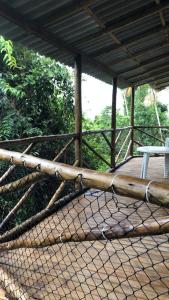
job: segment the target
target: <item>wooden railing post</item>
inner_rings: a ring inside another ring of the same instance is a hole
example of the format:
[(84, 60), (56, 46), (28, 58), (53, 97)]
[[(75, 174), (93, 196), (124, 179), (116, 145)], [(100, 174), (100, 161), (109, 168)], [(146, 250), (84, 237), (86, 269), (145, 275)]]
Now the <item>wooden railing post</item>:
[(136, 88), (132, 87), (131, 98), (131, 109), (130, 120), (130, 124), (132, 128), (131, 129), (131, 141), (130, 152), (130, 156), (133, 156), (134, 140), (134, 107), (135, 93), (135, 89)]
[(75, 132), (77, 135), (77, 137), (75, 141), (75, 161), (79, 161), (79, 165), (80, 167), (82, 163), (81, 158), (81, 147), (82, 141), (81, 143), (82, 125), (82, 110), (81, 91), (81, 56), (79, 55), (78, 54), (75, 58), (75, 66), (74, 70), (75, 84)]
[(113, 170), (115, 167), (115, 157), (116, 151), (115, 147), (116, 135), (116, 106), (117, 90), (117, 77), (116, 77), (114, 78), (113, 79), (113, 85), (112, 102), (112, 115), (111, 126), (113, 130), (112, 129), (111, 142), (112, 146), (111, 153), (111, 166)]

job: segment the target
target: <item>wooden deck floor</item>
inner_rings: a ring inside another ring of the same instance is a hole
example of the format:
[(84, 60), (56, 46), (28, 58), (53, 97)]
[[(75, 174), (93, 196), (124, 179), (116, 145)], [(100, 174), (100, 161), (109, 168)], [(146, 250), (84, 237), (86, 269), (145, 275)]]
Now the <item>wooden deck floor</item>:
[[(164, 157), (160, 156), (158, 157), (151, 157), (149, 161), (147, 177), (148, 179), (160, 181), (169, 181), (169, 179), (164, 179), (163, 175), (164, 173)], [(116, 173), (122, 173), (128, 175), (139, 177), (140, 177), (141, 169), (142, 157), (136, 157), (138, 158), (133, 158), (119, 168), (117, 169)]]
[[(58, 212), (47, 218), (25, 234), (18, 238), (17, 242), (24, 241), (24, 243), (36, 241), (38, 246), (43, 240), (49, 240), (51, 236), (56, 238), (56, 242), (53, 246), (34, 248), (22, 248), (15, 250), (5, 251), (0, 253), (0, 267), (20, 286), (21, 296), (19, 299), (27, 300), (26, 293), (28, 294), (28, 299), (42, 299), (46, 300), (51, 299), (78, 299), (96, 300), (103, 299), (116, 300), (158, 299), (162, 300), (169, 299), (168, 293), (169, 287), (169, 235), (165, 234), (160, 236), (150, 237), (142, 237), (109, 241), (77, 242), (62, 243), (61, 237), (64, 230), (69, 230), (78, 234), (78, 230), (98, 228), (101, 230), (106, 226), (121, 225), (137, 225), (149, 220), (154, 220), (160, 216), (168, 215), (169, 213), (167, 209), (160, 208), (154, 205), (137, 200), (118, 196), (116, 200), (111, 193), (105, 193), (91, 190), (85, 194), (65, 206)], [(160, 157), (150, 159), (149, 175), (151, 179), (162, 180), (163, 159)], [(135, 176), (139, 176), (141, 159), (136, 157), (118, 169), (117, 173), (129, 174)], [(6, 279), (5, 284), (8, 291), (11, 289), (9, 283)]]

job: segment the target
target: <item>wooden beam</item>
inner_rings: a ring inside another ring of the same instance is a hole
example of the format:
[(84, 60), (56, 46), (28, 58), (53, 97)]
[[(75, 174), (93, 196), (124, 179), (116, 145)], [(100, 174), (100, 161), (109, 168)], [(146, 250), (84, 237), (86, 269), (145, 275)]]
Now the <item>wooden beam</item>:
[[(146, 30), (142, 31), (141, 33), (137, 34), (134, 35), (129, 38), (124, 39), (121, 43), (121, 45), (110, 45), (102, 48), (91, 53), (92, 56), (96, 57), (101, 55), (106, 54), (110, 52), (115, 51), (119, 49), (121, 49), (125, 46), (129, 46), (133, 44), (137, 43), (145, 39), (146, 38), (151, 37), (154, 35), (160, 34), (163, 32), (163, 28), (162, 27), (158, 25), (153, 28)], [(77, 43), (81, 42), (78, 39)], [(86, 43), (88, 42), (86, 39)]]
[(113, 79), (113, 85), (112, 102), (112, 110), (111, 123), (111, 127), (113, 130), (111, 136), (111, 146), (112, 144), (111, 153), (111, 165), (112, 169), (115, 169), (115, 165), (116, 147), (116, 142), (115, 144), (116, 138), (116, 110), (117, 94), (117, 77), (116, 77), (114, 78)]
[(155, 3), (146, 5), (142, 8), (141, 8), (134, 10), (126, 15), (125, 16), (114, 19), (113, 22), (109, 22), (106, 26), (106, 28), (98, 32), (84, 37), (79, 40), (78, 39), (78, 43), (81, 43), (85, 41), (89, 41), (99, 37), (109, 32), (116, 32), (123, 29), (132, 24), (134, 24), (143, 19), (149, 16), (151, 16), (158, 13), (160, 11), (165, 9), (169, 7), (169, 3), (168, 0), (164, 0), (163, 3), (164, 4), (155, 5)]
[(45, 27), (57, 22), (57, 23), (62, 20), (67, 18), (85, 9), (96, 2), (96, 0), (77, 0), (79, 1), (75, 1), (72, 3), (63, 5), (59, 8), (57, 8), (48, 13), (47, 14), (47, 15), (41, 17), (37, 20), (40, 25), (45, 26)]
[(131, 97), (131, 101), (130, 116), (130, 124), (132, 128), (131, 131), (131, 141), (130, 152), (130, 156), (133, 156), (134, 139), (134, 107), (135, 93), (135, 89), (136, 88), (132, 87)]
[(81, 56), (79, 55), (75, 57), (75, 69), (74, 67), (75, 74), (74, 79), (75, 77), (75, 132), (77, 136), (76, 140), (75, 141), (75, 161), (77, 161), (79, 162), (79, 166), (81, 166), (82, 152), (81, 154), (82, 134), (82, 108), (81, 89)]
[[(106, 191), (112, 189), (112, 184), (115, 189), (116, 193), (145, 201), (169, 208), (169, 187), (168, 183), (151, 181), (152, 180), (143, 179), (119, 174), (118, 176), (110, 173), (97, 172), (93, 170), (75, 167), (61, 163), (53, 162), (49, 160), (43, 159), (38, 158), (31, 155), (24, 154), (17, 152), (0, 149), (0, 160), (5, 161), (11, 162), (12, 159), (14, 165), (15, 164), (21, 166), (25, 165), (28, 168), (36, 170), (41, 173), (47, 174), (51, 176), (61, 176), (63, 180), (72, 180), (83, 183), (85, 187), (95, 188)], [(147, 189), (149, 190), (149, 198), (147, 201), (146, 197)]]
[[(84, 10), (88, 13), (89, 17), (90, 16), (94, 19), (96, 23), (101, 29), (105, 29), (106, 27), (103, 21), (99, 19), (97, 15), (95, 14), (94, 13), (91, 8), (88, 7), (88, 8)], [(124, 50), (127, 54), (129, 58), (135, 60), (137, 64), (140, 64), (139, 59), (138, 61), (137, 57), (134, 57), (132, 52), (129, 50), (128, 46), (127, 46), (123, 44), (123, 46), (122, 50)], [(113, 45), (115, 43), (118, 45), (122, 45), (122, 43), (119, 39), (114, 33), (110, 32), (107, 33), (107, 34), (109, 38), (113, 41)]]

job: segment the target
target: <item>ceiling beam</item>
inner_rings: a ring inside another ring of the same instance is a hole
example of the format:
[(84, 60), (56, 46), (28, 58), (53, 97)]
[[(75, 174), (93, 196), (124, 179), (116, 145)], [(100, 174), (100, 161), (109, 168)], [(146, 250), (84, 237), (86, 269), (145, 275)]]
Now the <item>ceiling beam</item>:
[(75, 14), (85, 9), (96, 2), (96, 0), (79, 0), (74, 2), (67, 5), (68, 4), (63, 5), (59, 8), (53, 10), (46, 15), (38, 18), (37, 21), (39, 24), (40, 25), (45, 26), (43, 27), (49, 26), (56, 22), (58, 23), (58, 22)]
[(85, 36), (82, 38), (78, 40), (78, 43), (86, 42), (87, 41), (92, 40), (105, 34), (109, 32), (113, 32), (113, 33), (123, 29), (132, 24), (136, 23), (141, 20), (158, 13), (163, 10), (169, 7), (169, 3), (168, 0), (163, 0), (163, 3), (158, 5), (154, 3), (152, 4), (148, 4), (142, 8), (136, 9), (124, 16), (124, 15), (119, 18), (117, 18), (111, 22), (107, 23), (104, 29), (96, 33)]
[[(104, 23), (93, 13), (92, 9), (88, 7), (88, 8), (85, 9), (85, 10), (89, 16), (91, 16), (95, 21), (98, 26), (100, 26), (100, 28), (104, 29), (105, 27)], [(135, 60), (138, 65), (140, 65), (140, 63), (137, 58), (134, 58), (132, 53), (128, 48), (127, 46), (123, 45), (123, 49), (126, 54), (127, 52), (128, 57), (133, 60)], [(121, 41), (118, 39), (116, 35), (111, 32), (107, 33), (108, 37), (114, 42), (112, 43), (116, 43), (117, 45), (121, 45)]]
[[(0, 15), (4, 17), (10, 21), (10, 22), (14, 23), (23, 29), (27, 32), (33, 34), (43, 40), (57, 48), (58, 48), (64, 52), (62, 53), (66, 53), (73, 56), (74, 57), (79, 53), (78, 49), (74, 46), (70, 45), (42, 26), (38, 26), (40, 25), (35, 21), (30, 20), (28, 19), (17, 11), (16, 9), (12, 8), (7, 4), (2, 1), (0, 1)], [(90, 55), (84, 55), (86, 54), (82, 53), (81, 52), (83, 61), (85, 61), (96, 69), (103, 72), (112, 77), (116, 75), (111, 68), (110, 68), (106, 65), (89, 56)], [(125, 85), (129, 85), (129, 83), (121, 78), (119, 78)]]
[[(163, 28), (162, 27), (158, 25), (150, 29), (144, 31), (138, 34), (136, 34), (128, 38), (123, 40), (121, 43), (121, 45), (110, 45), (95, 51), (89, 54), (95, 57), (105, 54), (107, 54), (110, 52), (115, 51), (121, 49), (126, 46), (128, 46), (127, 47), (131, 45), (139, 42), (145, 39), (145, 38), (149, 38), (153, 36), (153, 35), (160, 34), (163, 32)], [(166, 27), (169, 28), (169, 26)], [(78, 42), (77, 40), (76, 42)]]

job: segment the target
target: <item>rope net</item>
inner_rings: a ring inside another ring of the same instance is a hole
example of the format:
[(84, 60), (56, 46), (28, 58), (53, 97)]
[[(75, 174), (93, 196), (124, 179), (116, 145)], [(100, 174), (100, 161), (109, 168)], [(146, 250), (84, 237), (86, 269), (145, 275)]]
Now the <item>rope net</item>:
[[(169, 245), (168, 240), (169, 234), (162, 234), (152, 235), (148, 233), (144, 234), (137, 229), (142, 226), (149, 230), (146, 224), (154, 222), (158, 225), (161, 218), (166, 218), (169, 212), (167, 208), (160, 207), (149, 202), (148, 198), (143, 201), (115, 195), (113, 188), (109, 193), (94, 189), (83, 190), (83, 184), (77, 185), (76, 180), (66, 181), (65, 191), (66, 195), (59, 199), (54, 197), (53, 188), (49, 189), (45, 197), (49, 199), (37, 209), (37, 213), (32, 217), (27, 209), (27, 215), (19, 223), (18, 214), (20, 214), (21, 207), (13, 213), (8, 223), (1, 225), (0, 248), (0, 287), (6, 290), (6, 299), (52, 299), (131, 299), (168, 299), (169, 279)], [(46, 187), (50, 177), (45, 178), (43, 174), (29, 173), (25, 172), (21, 180), (15, 179), (11, 185), (6, 183), (0, 188), (1, 196), (11, 197), (17, 194), (24, 207), (23, 194), (28, 193), (28, 203), (32, 195), (28, 192), (33, 183), (32, 191), (40, 188), (39, 184)], [(136, 229), (136, 235), (131, 238), (130, 233)], [(57, 176), (60, 183), (62, 178)], [(34, 196), (32, 201), (36, 204)], [(27, 182), (27, 190), (24, 189)], [(53, 202), (49, 205), (52, 198)]]

